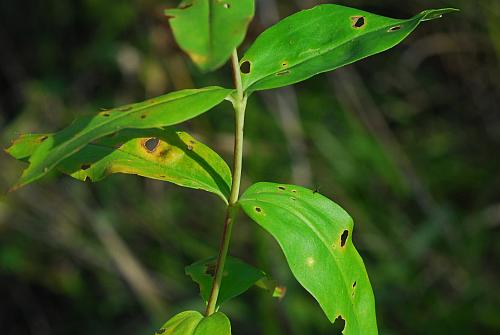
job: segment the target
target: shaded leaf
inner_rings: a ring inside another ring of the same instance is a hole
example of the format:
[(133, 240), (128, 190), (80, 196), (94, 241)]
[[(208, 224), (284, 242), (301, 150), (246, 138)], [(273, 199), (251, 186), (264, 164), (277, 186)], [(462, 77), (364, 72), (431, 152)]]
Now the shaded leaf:
[[(231, 177), (231, 172), (225, 161), (211, 149), (184, 132), (177, 132), (169, 127), (165, 129), (126, 129), (88, 144), (79, 151), (62, 161), (57, 167), (62, 172), (82, 181), (89, 180), (95, 182), (100, 180), (113, 173), (119, 173), (134, 174), (149, 178), (171, 182), (181, 186), (198, 189), (202, 189), (220, 196), (226, 203), (230, 193)], [(16, 159), (27, 160), (41, 143), (52, 135), (48, 134), (32, 134), (20, 136), (6, 151)]]
[(398, 44), (414, 30), (421, 22), (441, 17), (445, 13), (457, 11), (449, 8), (425, 11), (407, 20), (392, 19), (352, 8), (330, 4), (325, 4), (293, 14), (268, 29), (259, 36), (241, 60), (243, 83), (244, 88), (249, 91), (262, 90), (285, 86), (307, 79), (319, 73), (329, 71), (386, 50)]
[(165, 335), (231, 335), (231, 327), (230, 322), (226, 315), (220, 312), (215, 313), (209, 317), (205, 317), (200, 313), (196, 311), (186, 311), (176, 315), (164, 324), (155, 334), (158, 335), (164, 334)]
[[(217, 307), (221, 305), (225, 302), (243, 293), (255, 284), (262, 288), (267, 289), (274, 293), (277, 286), (264, 272), (234, 257), (227, 257), (224, 269), (223, 277), (217, 303)], [(211, 258), (199, 261), (185, 268), (186, 274), (190, 276), (194, 282), (198, 283), (203, 300), (207, 303), (210, 296), (213, 279), (214, 274), (215, 276), (217, 257)]]
[(277, 240), (285, 255), (292, 272), (297, 279), (317, 300), (332, 324), (340, 315), (346, 322), (345, 334), (377, 334), (374, 295), (363, 262), (352, 242), (353, 222), (350, 216), (339, 206), (327, 198), (314, 191), (298, 186), (269, 183), (256, 183), (244, 193), (239, 202), (245, 213), (266, 230)]
[(170, 19), (170, 23), (176, 40), (179, 45), (191, 58), (196, 65), (203, 71), (214, 70), (223, 65), (230, 57), (233, 51), (244, 39), (248, 25), (254, 14), (254, 0), (185, 0), (175, 9), (169, 9), (164, 12)]
[(97, 115), (79, 118), (69, 126), (61, 131), (44, 139), (29, 159), (30, 165), (24, 172), (14, 189), (18, 188), (35, 181), (44, 176), (64, 159), (77, 152), (88, 144), (100, 138), (126, 128), (142, 129), (169, 126), (185, 121), (205, 112), (220, 103), (230, 94), (232, 90), (216, 87), (209, 87), (202, 89), (192, 89), (175, 92), (149, 100), (101, 112)]

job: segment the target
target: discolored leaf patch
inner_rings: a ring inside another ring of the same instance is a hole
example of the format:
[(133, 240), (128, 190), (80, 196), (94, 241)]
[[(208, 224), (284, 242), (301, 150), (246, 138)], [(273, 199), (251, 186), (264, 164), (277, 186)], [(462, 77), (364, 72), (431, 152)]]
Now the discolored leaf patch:
[[(194, 140), (190, 135), (184, 132), (177, 132), (170, 128), (162, 130), (157, 129), (136, 130), (132, 129), (123, 130), (89, 144), (79, 151), (62, 161), (57, 168), (61, 171), (79, 180), (96, 182), (111, 174), (116, 173), (134, 174), (153, 179), (171, 182), (186, 187), (205, 190), (218, 195), (226, 202), (229, 195), (231, 182), (231, 173), (229, 167), (219, 155), (203, 144)], [(40, 138), (53, 135), (41, 135), (34, 134), (22, 136), (6, 151), (15, 158), (26, 161), (40, 145)]]
[(341, 315), (345, 323), (344, 334), (348, 335), (367, 334), (365, 335), (377, 334), (374, 295), (362, 260), (352, 243), (353, 222), (349, 215), (339, 206), (319, 193), (299, 186), (270, 183), (256, 183), (246, 190), (239, 201), (244, 212), (273, 236), (282, 248), (292, 272), (302, 286), (314, 296), (332, 323)]

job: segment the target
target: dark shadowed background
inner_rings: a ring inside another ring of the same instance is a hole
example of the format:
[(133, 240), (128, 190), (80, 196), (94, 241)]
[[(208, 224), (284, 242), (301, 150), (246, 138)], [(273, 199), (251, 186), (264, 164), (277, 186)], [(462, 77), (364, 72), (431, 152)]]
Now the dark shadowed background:
[[(340, 204), (355, 218), (354, 240), (365, 261), (376, 296), (380, 334), (500, 334), (500, 67), (500, 0), (408, 0), (347, 0), (336, 2), (393, 17), (408, 17), (426, 8), (454, 6), (463, 11), (423, 25), (402, 44), (389, 51), (328, 74), (323, 74), (290, 88), (252, 95), (247, 115), (244, 186), (260, 180), (293, 183), (317, 189)], [(97, 184), (82, 183), (65, 176), (52, 175), (13, 194), (5, 194), (25, 166), (0, 152), (0, 316), (0, 335), (39, 334), (150, 334), (177, 311), (203, 308), (196, 287), (184, 273), (184, 266), (216, 253), (225, 208), (215, 196), (137, 177), (117, 175)], [(2, 147), (22, 132), (55, 132), (79, 115), (184, 88), (232, 84), (229, 66), (213, 74), (201, 75), (176, 45), (161, 10), (178, 4), (173, 1), (33, 0), (0, 2), (0, 123)], [(314, 300), (294, 280), (276, 243), (265, 232), (242, 215), (234, 230), (231, 253), (265, 270), (289, 288), (283, 301), (272, 300), (267, 293), (254, 288), (223, 308), (232, 320), (234, 335), (298, 335), (337, 334)], [(231, 161), (233, 115), (228, 102), (181, 126)], [(257, 35), (280, 18), (322, 1), (261, 0), (241, 54)]]

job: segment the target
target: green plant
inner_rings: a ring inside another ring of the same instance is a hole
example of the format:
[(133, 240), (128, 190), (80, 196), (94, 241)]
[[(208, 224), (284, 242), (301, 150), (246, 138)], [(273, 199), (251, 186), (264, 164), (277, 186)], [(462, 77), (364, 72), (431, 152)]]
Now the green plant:
[[(269, 183), (255, 183), (240, 196), (244, 120), (247, 100), (252, 92), (286, 86), (386, 50), (398, 44), (423, 21), (437, 18), (453, 9), (427, 10), (408, 20), (396, 20), (337, 5), (322, 5), (292, 15), (262, 33), (239, 61), (236, 49), (244, 39), (247, 26), (254, 14), (254, 0), (186, 0), (176, 9), (167, 10), (176, 41), (202, 71), (213, 71), (231, 59), (236, 89), (212, 87), (179, 91), (142, 102), (100, 112), (96, 115), (79, 118), (68, 127), (54, 134), (33, 134), (20, 136), (7, 151), (17, 159), (28, 161), (29, 165), (13, 190), (38, 180), (55, 169), (80, 180), (98, 181), (112, 173), (136, 174), (214, 193), (228, 205), (219, 256), (192, 264), (185, 270), (200, 287), (201, 294), (207, 305), (205, 315), (195, 311), (186, 311), (175, 316), (159, 329), (158, 334), (230, 334), (230, 320), (217, 309), (226, 301), (242, 293), (254, 284), (272, 290), (274, 295), (282, 296), (281, 289), (262, 271), (228, 256), (232, 227), (240, 209), (272, 235), (282, 248), (294, 276), (314, 296), (331, 322), (342, 318), (345, 322), (344, 334), (377, 334), (373, 292), (362, 260), (352, 243), (353, 221), (341, 207), (315, 191), (292, 185)], [(232, 102), (235, 113), (235, 141), (232, 173), (225, 162), (212, 150), (187, 134), (170, 127), (206, 112), (225, 100)], [(192, 31), (196, 21), (198, 32)]]

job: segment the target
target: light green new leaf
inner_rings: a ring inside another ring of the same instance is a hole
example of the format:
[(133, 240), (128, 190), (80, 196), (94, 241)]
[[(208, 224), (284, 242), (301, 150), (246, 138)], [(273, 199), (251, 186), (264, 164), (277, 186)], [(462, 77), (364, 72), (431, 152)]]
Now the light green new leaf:
[(205, 317), (197, 311), (186, 311), (176, 315), (164, 324), (155, 334), (158, 335), (231, 335), (231, 327), (230, 322), (226, 315), (220, 312), (215, 313), (208, 317)]
[[(126, 129), (88, 144), (79, 151), (62, 161), (57, 167), (60, 171), (80, 180), (98, 181), (113, 173), (119, 173), (134, 174), (149, 178), (170, 182), (186, 187), (205, 190), (218, 195), (226, 202), (229, 196), (231, 181), (231, 171), (223, 159), (211, 149), (184, 132), (177, 132), (169, 127), (165, 129)], [(52, 135), (48, 134), (32, 134), (20, 136), (6, 151), (15, 158), (21, 160), (27, 160), (41, 143)]]
[[(273, 292), (273, 296), (277, 295), (282, 288), (278, 287), (275, 281), (271, 280), (264, 272), (234, 257), (227, 257), (224, 269), (223, 278), (217, 302), (217, 306), (221, 305), (225, 302), (243, 293), (255, 284), (260, 287), (269, 290)], [(198, 283), (203, 300), (207, 303), (209, 298), (216, 269), (216, 257), (211, 258), (199, 261), (189, 266), (185, 269), (187, 275), (191, 277), (194, 282)]]
[(384, 51), (398, 44), (412, 32), (421, 22), (438, 18), (444, 14), (457, 10), (449, 8), (445, 9), (427, 10), (407, 20), (393, 19), (377, 15), (356, 9), (332, 4), (325, 4), (299, 12), (284, 19), (261, 34), (243, 57), (240, 64), (243, 72), (243, 86), (248, 92), (286, 86), (309, 78), (319, 73), (333, 70), (361, 59)]
[(234, 50), (244, 39), (248, 25), (254, 14), (254, 0), (186, 0), (181, 2), (178, 8), (165, 10), (165, 14), (170, 18), (170, 22), (176, 41), (202, 71), (209, 71), (214, 70), (223, 65), (229, 58)]
[(293, 274), (305, 289), (309, 291), (319, 303), (330, 321), (334, 322), (340, 315), (346, 322), (344, 335), (368, 335), (377, 334), (374, 295), (363, 262), (352, 242), (353, 222), (350, 216), (339, 206), (327, 198), (314, 191), (298, 186), (269, 183), (256, 183), (244, 193), (239, 202), (245, 213), (266, 230), (277, 240), (283, 251)]
[(23, 173), (18, 183), (13, 189), (15, 189), (35, 181), (41, 178), (58, 165), (61, 161), (75, 153), (91, 142), (126, 128), (142, 129), (163, 127), (180, 123), (203, 113), (220, 103), (230, 95), (232, 90), (216, 87), (208, 87), (203, 89), (192, 89), (175, 92), (142, 102), (104, 111), (97, 115), (79, 118), (68, 127), (57, 133), (44, 139), (29, 159), (30, 165)]

